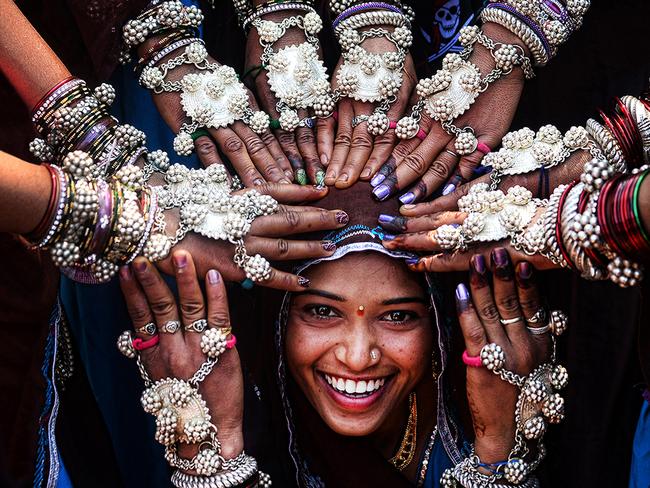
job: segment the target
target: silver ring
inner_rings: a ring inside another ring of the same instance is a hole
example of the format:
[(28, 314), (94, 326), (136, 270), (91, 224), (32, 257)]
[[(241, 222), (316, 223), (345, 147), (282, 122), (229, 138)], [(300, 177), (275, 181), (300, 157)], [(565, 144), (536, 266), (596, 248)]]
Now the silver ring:
[(528, 330), (531, 334), (536, 335), (542, 335), (547, 333), (551, 330), (551, 326), (552, 325), (548, 324), (547, 325), (540, 327), (527, 327)]
[(446, 149), (443, 151), (449, 154), (455, 158), (459, 158), (459, 155), (456, 153), (448, 149)]
[(208, 324), (206, 319), (199, 319), (184, 327), (184, 330), (187, 331), (191, 332), (202, 333), (208, 328)]
[(527, 318), (526, 321), (530, 324), (544, 323), (547, 322), (548, 318), (548, 314), (545, 308), (539, 308), (531, 318)]
[(500, 320), (501, 324), (505, 326), (507, 325), (511, 325), (517, 322), (522, 321), (523, 323), (524, 319), (522, 316), (519, 316), (514, 318), (508, 319), (504, 319), (500, 318)]
[(160, 328), (160, 332), (165, 333), (173, 334), (175, 333), (180, 329), (181, 325), (179, 321), (177, 320), (170, 320), (172, 321), (168, 321)]
[(148, 335), (152, 336), (157, 334), (157, 328), (155, 323), (154, 322), (150, 322), (141, 327), (136, 329), (136, 332), (146, 335)]
[(361, 115), (353, 117), (352, 122), (352, 127), (355, 128), (365, 122), (369, 119), (369, 115)]

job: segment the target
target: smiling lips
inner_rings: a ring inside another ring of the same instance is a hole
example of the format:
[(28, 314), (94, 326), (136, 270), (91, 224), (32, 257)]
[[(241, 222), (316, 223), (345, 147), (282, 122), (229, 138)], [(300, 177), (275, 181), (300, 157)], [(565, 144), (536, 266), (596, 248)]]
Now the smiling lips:
[(375, 380), (363, 381), (365, 380), (356, 381), (349, 379), (339, 378), (325, 374), (325, 378), (329, 385), (339, 392), (349, 395), (362, 396), (367, 396), (380, 389), (385, 384), (385, 378), (379, 378)]
[(347, 410), (358, 411), (363, 411), (371, 407), (382, 395), (386, 388), (386, 384), (391, 378), (391, 376), (381, 377), (368, 380), (354, 380), (347, 378), (343, 378), (323, 373), (320, 373), (321, 382), (326, 383), (326, 390), (330, 397), (341, 407)]

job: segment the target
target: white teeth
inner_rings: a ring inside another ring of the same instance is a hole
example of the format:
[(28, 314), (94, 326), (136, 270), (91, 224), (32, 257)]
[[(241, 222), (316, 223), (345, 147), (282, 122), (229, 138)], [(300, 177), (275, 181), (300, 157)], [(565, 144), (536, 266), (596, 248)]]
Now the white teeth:
[(348, 379), (338, 378), (327, 375), (325, 375), (326, 380), (332, 387), (341, 392), (349, 394), (360, 394), (367, 393), (369, 394), (376, 390), (380, 389), (385, 383), (385, 378), (381, 378), (379, 379), (366, 381), (364, 380), (356, 381)]

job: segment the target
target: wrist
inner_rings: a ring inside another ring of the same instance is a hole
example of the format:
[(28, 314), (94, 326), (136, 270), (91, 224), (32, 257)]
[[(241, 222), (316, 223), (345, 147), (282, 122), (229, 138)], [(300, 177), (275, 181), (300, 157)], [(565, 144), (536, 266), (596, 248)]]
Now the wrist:
[(475, 442), (475, 451), (482, 463), (491, 464), (507, 460), (514, 445), (514, 434), (510, 435), (490, 436), (476, 437)]
[(519, 45), (524, 51), (526, 56), (530, 57), (531, 54), (529, 49), (522, 39), (517, 36), (505, 27), (493, 22), (487, 22), (482, 25), (481, 29), (483, 33), (498, 43)]

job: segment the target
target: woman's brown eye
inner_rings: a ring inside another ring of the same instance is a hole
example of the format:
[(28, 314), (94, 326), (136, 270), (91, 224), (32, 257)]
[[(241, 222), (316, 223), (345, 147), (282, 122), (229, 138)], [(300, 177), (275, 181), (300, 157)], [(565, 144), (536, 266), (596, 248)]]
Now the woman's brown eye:
[(330, 317), (335, 315), (331, 307), (320, 305), (322, 306), (314, 306), (310, 307), (310, 310), (312, 314), (318, 317)]
[(406, 320), (409, 316), (410, 315), (406, 312), (402, 311), (392, 311), (394, 312), (390, 312), (387, 316), (388, 320), (395, 322), (402, 322)]

